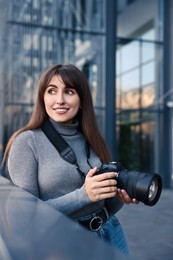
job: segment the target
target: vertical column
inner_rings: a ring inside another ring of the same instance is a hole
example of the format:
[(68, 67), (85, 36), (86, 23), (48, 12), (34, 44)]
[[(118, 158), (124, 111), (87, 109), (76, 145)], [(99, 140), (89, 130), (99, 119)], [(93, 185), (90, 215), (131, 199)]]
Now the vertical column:
[(115, 90), (116, 88), (115, 83), (115, 64), (116, 42), (116, 0), (109, 0), (107, 1), (106, 2), (106, 83), (105, 81), (106, 87), (106, 118), (105, 123), (106, 121), (106, 128), (105, 126), (106, 132), (106, 140), (108, 144), (112, 154), (112, 157), (115, 161), (117, 155), (116, 148), (117, 144), (116, 143), (116, 138), (115, 119), (116, 121), (115, 108), (116, 93)]
[[(9, 12), (9, 4), (5, 5), (5, 4), (2, 0), (0, 3), (0, 29), (1, 27), (0, 34), (0, 164), (1, 164), (3, 153), (3, 149), (4, 149), (3, 145), (4, 141), (4, 102), (5, 104), (4, 97), (4, 63), (7, 61), (5, 60), (7, 55), (6, 51), (8, 50), (4, 50), (4, 43), (6, 34), (8, 34), (8, 33), (6, 29), (7, 9)], [(1, 167), (0, 169), (0, 175), (2, 172)], [(9, 73), (8, 71), (7, 74)]]
[[(1, 77), (0, 80), (0, 163), (1, 165), (3, 154), (3, 145), (4, 141), (3, 143), (4, 133), (4, 87), (2, 66), (0, 66)], [(0, 167), (0, 174), (2, 174), (2, 170)]]
[[(170, 99), (170, 95), (166, 96), (163, 102), (163, 118), (162, 125), (163, 133), (161, 138), (162, 138), (160, 149), (161, 166), (161, 170), (163, 175), (163, 183), (165, 188), (170, 188), (171, 182), (171, 171), (172, 173), (171, 164), (171, 149), (172, 149), (171, 145), (172, 131), (173, 131), (171, 121), (171, 110), (167, 105), (167, 103)], [(172, 1), (170, 0), (166, 0), (168, 1), (163, 1), (164, 21), (164, 42), (163, 46), (164, 50), (163, 61), (164, 66), (163, 67), (163, 93), (169, 93), (170, 89), (172, 88), (171, 79), (172, 73), (171, 58), (172, 40), (173, 34), (171, 23), (172, 25), (171, 17), (173, 13), (173, 8)]]

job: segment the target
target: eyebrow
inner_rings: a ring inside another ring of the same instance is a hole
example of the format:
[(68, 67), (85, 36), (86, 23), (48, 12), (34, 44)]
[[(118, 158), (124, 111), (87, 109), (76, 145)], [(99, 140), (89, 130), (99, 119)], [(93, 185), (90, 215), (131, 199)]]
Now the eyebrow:
[(53, 84), (49, 84), (48, 87), (52, 87), (59, 88), (57, 86)]
[[(53, 87), (58, 88), (58, 86), (53, 84), (49, 84), (48, 87)], [(66, 88), (70, 89), (68, 88), (74, 89), (74, 87), (72, 86), (66, 86), (64, 85), (65, 90)]]

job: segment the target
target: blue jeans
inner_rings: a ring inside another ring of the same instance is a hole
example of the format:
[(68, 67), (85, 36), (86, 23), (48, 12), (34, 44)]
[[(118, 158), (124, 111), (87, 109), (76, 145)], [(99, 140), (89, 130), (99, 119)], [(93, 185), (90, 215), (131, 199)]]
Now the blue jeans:
[(123, 253), (126, 255), (130, 254), (129, 253), (128, 250), (128, 246), (123, 230), (121, 225), (119, 221), (115, 215), (112, 215), (108, 220), (108, 221), (104, 223), (102, 227), (96, 232), (97, 236), (98, 236), (103, 240), (109, 242), (109, 244), (110, 244), (116, 247)]

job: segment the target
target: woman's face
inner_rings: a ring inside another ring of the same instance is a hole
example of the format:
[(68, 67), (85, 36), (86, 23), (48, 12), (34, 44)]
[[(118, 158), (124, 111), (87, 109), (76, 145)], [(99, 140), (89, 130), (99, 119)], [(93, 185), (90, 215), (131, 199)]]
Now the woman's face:
[(71, 88), (65, 86), (60, 76), (56, 75), (54, 75), (50, 81), (48, 87), (45, 92), (44, 94), (44, 98), (45, 108), (47, 113), (49, 117), (53, 119), (54, 121), (62, 123), (70, 124), (74, 121), (73, 120), (77, 114), (80, 106), (80, 98), (78, 94), (75, 89)]

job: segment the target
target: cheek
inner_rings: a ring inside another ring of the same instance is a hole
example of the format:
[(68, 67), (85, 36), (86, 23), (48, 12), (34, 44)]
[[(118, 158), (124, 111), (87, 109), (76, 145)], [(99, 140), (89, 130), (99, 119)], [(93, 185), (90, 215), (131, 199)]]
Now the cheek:
[(47, 113), (48, 115), (50, 110), (51, 105), (51, 101), (46, 95), (44, 98), (44, 103), (45, 109)]
[(51, 97), (46, 95), (44, 97), (44, 101), (45, 107), (50, 106), (53, 101)]
[(67, 105), (68, 103), (71, 107), (72, 108), (76, 110), (78, 110), (80, 106), (80, 99), (77, 97), (73, 98), (75, 97), (67, 99), (66, 98)]
[(77, 98), (76, 101), (76, 106), (77, 110), (81, 107), (81, 103), (79, 98)]

